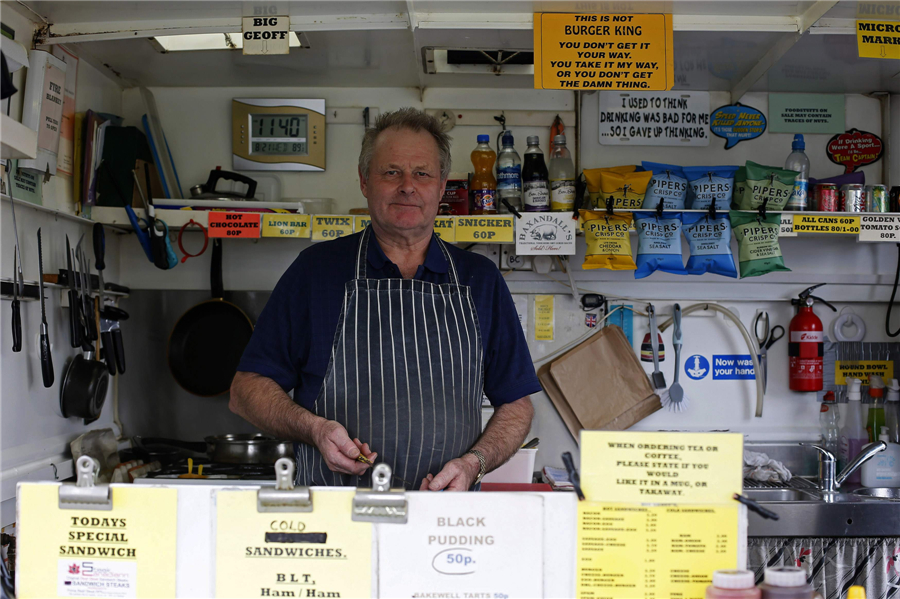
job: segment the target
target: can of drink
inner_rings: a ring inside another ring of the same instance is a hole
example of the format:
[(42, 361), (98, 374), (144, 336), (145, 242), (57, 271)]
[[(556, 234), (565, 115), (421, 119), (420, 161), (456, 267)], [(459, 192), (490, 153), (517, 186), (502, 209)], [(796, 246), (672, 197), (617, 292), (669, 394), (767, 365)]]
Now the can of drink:
[(866, 212), (866, 204), (865, 189), (863, 185), (859, 184), (846, 184), (840, 187), (841, 195), (842, 211), (854, 213), (862, 212)]
[(866, 212), (872, 212), (884, 213), (889, 212), (889, 201), (887, 191), (885, 186), (880, 184), (870, 185), (865, 186), (866, 206)]
[(890, 212), (900, 212), (900, 186), (895, 186), (891, 188), (889, 196), (890, 204)]
[(814, 192), (813, 202), (814, 202), (813, 210), (825, 212), (838, 212), (840, 207), (839, 192), (837, 185), (829, 183), (821, 183), (816, 185)]

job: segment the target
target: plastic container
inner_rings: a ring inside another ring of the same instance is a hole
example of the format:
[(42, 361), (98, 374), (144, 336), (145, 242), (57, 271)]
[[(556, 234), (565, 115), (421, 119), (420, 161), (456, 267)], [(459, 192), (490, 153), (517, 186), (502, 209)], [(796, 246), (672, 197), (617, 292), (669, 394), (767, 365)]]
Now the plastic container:
[[(852, 378), (847, 380), (847, 405), (845, 406), (844, 419), (840, 440), (840, 456), (843, 467), (857, 455), (868, 442), (868, 434), (865, 428), (866, 416), (865, 412), (866, 406), (861, 403), (861, 395), (860, 391), (862, 380)], [(861, 474), (858, 468), (845, 482), (859, 484), (861, 479)]]
[(514, 137), (510, 131), (506, 131), (501, 138), (502, 147), (497, 157), (497, 178), (498, 210), (502, 212), (509, 212), (503, 201), (504, 200), (517, 210), (522, 210), (522, 161), (514, 146)]
[(535, 470), (534, 466), (536, 460), (537, 448), (525, 449), (520, 448), (512, 458), (500, 467), (486, 474), (481, 482), (496, 483), (531, 483), (533, 478), (533, 474)]
[(475, 173), (471, 182), (470, 192), (473, 199), (472, 214), (494, 214), (498, 211), (496, 197), (497, 182), (493, 173), (494, 164), (497, 156), (495, 151), (490, 147), (490, 135), (477, 135), (478, 144), (471, 154), (471, 159)]
[(840, 427), (840, 421), (838, 409), (838, 405), (835, 400), (835, 394), (830, 391), (825, 394), (820, 409), (819, 419), (821, 435), (820, 444), (834, 455), (838, 457), (839, 451)]
[(753, 572), (742, 570), (718, 570), (713, 573), (712, 584), (706, 588), (705, 599), (757, 599), (761, 598), (761, 591), (754, 585), (755, 579)]
[(288, 198), (283, 201), (298, 201), (303, 207), (303, 212), (306, 214), (332, 214), (334, 209), (334, 200), (330, 198), (300, 198), (296, 199)]
[(576, 175), (574, 165), (570, 154), (566, 146), (566, 135), (558, 135), (553, 138), (554, 146), (552, 150), (549, 168), (549, 174), (551, 194), (551, 211), (570, 211), (574, 210), (575, 194), (575, 183)]
[(877, 441), (881, 428), (885, 426), (884, 395), (885, 389), (885, 385), (881, 376), (871, 374), (870, 379), (869, 393), (870, 401), (867, 412), (866, 427), (869, 442), (873, 442)]
[(888, 429), (889, 442), (900, 444), (900, 382), (896, 379), (892, 379), (890, 384), (887, 388), (887, 399), (885, 403), (885, 424)]
[(860, 586), (851, 586), (848, 590), (846, 597), (846, 599), (866, 599), (866, 592), (864, 587)]
[(861, 466), (861, 484), (866, 487), (900, 487), (900, 445), (889, 442), (888, 428), (883, 426), (878, 440), (888, 442), (887, 449), (879, 453)]
[(523, 197), (524, 210), (530, 212), (545, 212), (550, 210), (550, 195), (549, 174), (539, 142), (539, 136), (528, 136), (527, 141), (528, 146), (525, 153), (522, 175)]
[(762, 599), (812, 599), (814, 595), (814, 588), (807, 583), (807, 574), (805, 570), (795, 567), (777, 567), (765, 569), (764, 583), (759, 586)]
[(810, 163), (805, 151), (805, 142), (802, 134), (795, 134), (792, 146), (792, 152), (788, 157), (785, 164), (785, 169), (799, 172), (800, 173), (795, 180), (794, 190), (785, 207), (785, 210), (803, 211), (807, 209), (808, 197), (808, 184), (810, 168)]

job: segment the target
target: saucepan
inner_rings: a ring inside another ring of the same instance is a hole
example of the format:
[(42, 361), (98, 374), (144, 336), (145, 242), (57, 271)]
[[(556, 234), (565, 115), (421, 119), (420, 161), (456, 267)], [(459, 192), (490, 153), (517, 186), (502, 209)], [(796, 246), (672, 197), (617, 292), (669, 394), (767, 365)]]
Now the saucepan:
[(160, 446), (181, 448), (200, 453), (206, 453), (212, 462), (235, 464), (274, 464), (278, 458), (293, 456), (292, 444), (267, 435), (252, 434), (226, 434), (206, 437), (203, 442), (192, 442), (166, 438), (134, 437), (134, 444), (137, 449), (146, 453), (158, 452)]

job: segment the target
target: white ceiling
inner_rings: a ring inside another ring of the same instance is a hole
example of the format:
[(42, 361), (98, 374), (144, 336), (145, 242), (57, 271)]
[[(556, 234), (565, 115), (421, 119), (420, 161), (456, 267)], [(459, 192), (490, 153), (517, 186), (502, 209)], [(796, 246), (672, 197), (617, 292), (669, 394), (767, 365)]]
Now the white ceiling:
[[(676, 89), (731, 90), (780, 41), (795, 34), (790, 31), (816, 2), (695, 0), (604, 2), (465, 0), (346, 2), (342, 0), (273, 2), (44, 1), (36, 0), (23, 3), (49, 22), (51, 34), (67, 36), (82, 34), (131, 38), (76, 43), (77, 49), (96, 63), (105, 65), (123, 79), (124, 85), (179, 86), (456, 87), (490, 87), (533, 88), (532, 76), (456, 74), (427, 75), (422, 68), (423, 47), (532, 49), (533, 42), (530, 21), (532, 12), (670, 12), (677, 16), (674, 43)], [(900, 61), (857, 58), (855, 35), (805, 35), (752, 87), (756, 91), (865, 92), (883, 90), (900, 93)], [(305, 31), (311, 47), (292, 50), (289, 55), (264, 57), (243, 56), (237, 51), (212, 51), (159, 54), (139, 30), (202, 27), (240, 29), (240, 18), (260, 5), (274, 5), (279, 14), (289, 14), (294, 29)], [(844, 0), (826, 14), (822, 22), (851, 24), (859, 9), (856, 1)]]

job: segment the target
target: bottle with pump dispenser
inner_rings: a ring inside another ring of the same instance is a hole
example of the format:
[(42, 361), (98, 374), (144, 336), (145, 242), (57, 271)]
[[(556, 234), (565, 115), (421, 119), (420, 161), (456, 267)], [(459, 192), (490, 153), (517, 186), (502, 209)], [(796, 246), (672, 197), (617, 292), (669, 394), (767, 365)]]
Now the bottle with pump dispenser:
[(882, 376), (876, 375), (870, 375), (869, 380), (869, 389), (868, 394), (870, 398), (866, 422), (866, 426), (869, 442), (877, 442), (880, 430), (885, 424), (884, 398), (885, 386)]
[(889, 443), (900, 444), (900, 382), (896, 379), (892, 379), (887, 389), (887, 398), (884, 409), (885, 415), (885, 425), (888, 430)]
[(812, 599), (814, 595), (814, 589), (807, 582), (807, 574), (804, 569), (795, 567), (775, 567), (765, 569), (764, 583), (759, 586), (762, 599)]
[(878, 453), (871, 459), (863, 464), (861, 468), (861, 484), (866, 487), (900, 487), (900, 445), (889, 442), (888, 428), (884, 426), (878, 439), (887, 443), (887, 449)]
[(755, 578), (754, 573), (746, 570), (715, 570), (712, 577), (712, 584), (706, 588), (705, 599), (760, 599), (762, 593), (755, 585)]
[[(868, 442), (868, 434), (865, 427), (866, 417), (866, 407), (861, 401), (861, 390), (862, 380), (854, 378), (846, 379), (847, 395), (847, 404), (844, 411), (844, 421), (840, 438), (840, 457), (842, 464), (846, 465), (857, 455)], [(850, 475), (845, 482), (859, 484), (861, 475), (859, 469)]]

